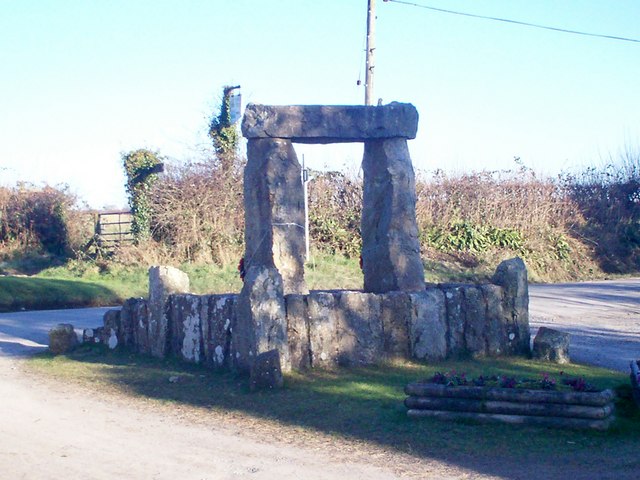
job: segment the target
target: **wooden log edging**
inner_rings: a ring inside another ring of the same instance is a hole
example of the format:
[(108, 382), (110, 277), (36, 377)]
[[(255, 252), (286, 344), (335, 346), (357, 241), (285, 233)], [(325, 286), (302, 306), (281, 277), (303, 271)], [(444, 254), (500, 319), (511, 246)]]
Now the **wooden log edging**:
[(544, 390), (516, 389), (472, 386), (447, 386), (438, 384), (417, 382), (406, 386), (405, 391), (408, 396), (405, 401), (409, 417), (431, 417), (449, 420), (473, 420), (484, 423), (493, 422), (561, 428), (607, 430), (614, 420), (614, 392), (609, 389), (597, 392), (563, 392)]
[(640, 375), (640, 362), (635, 360), (630, 362), (630, 378), (632, 389), (632, 395), (636, 404), (640, 409), (640, 381), (639, 383)]
[(610, 416), (605, 419), (595, 419), (567, 418), (536, 416), (520, 415), (489, 414), (473, 412), (458, 412), (435, 410), (418, 410), (412, 409), (408, 411), (408, 416), (416, 418), (431, 417), (446, 420), (470, 420), (482, 423), (505, 423), (519, 425), (541, 426), (546, 427), (576, 429), (591, 429), (604, 431), (608, 429), (616, 417)]
[(493, 387), (467, 386), (457, 386), (451, 387), (439, 384), (416, 382), (405, 386), (405, 394), (420, 397), (446, 397), (485, 400), (498, 400), (533, 403), (554, 403), (599, 406), (603, 406), (613, 401), (616, 393), (609, 389), (598, 392), (561, 392), (546, 390), (516, 389)]
[(546, 416), (566, 417), (571, 418), (602, 419), (611, 415), (613, 408), (611, 404), (596, 407), (592, 406), (577, 405), (554, 403), (536, 403), (475, 400), (448, 398), (414, 397), (410, 396), (405, 401), (405, 406), (410, 409), (429, 410), (444, 410), (464, 412), (472, 412), (506, 414), (513, 415)]

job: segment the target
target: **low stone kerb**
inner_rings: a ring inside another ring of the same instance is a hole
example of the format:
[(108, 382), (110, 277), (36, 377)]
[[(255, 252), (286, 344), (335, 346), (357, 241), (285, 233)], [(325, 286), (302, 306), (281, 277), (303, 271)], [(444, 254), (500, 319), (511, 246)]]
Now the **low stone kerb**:
[(276, 138), (289, 139), (293, 142), (326, 144), (327, 143), (358, 142), (391, 138), (399, 138), (412, 139), (416, 137), (418, 121), (418, 112), (412, 104), (394, 102), (383, 106), (334, 106), (312, 105), (277, 106), (249, 104), (246, 109), (242, 124), (242, 133), (248, 139), (267, 138)]

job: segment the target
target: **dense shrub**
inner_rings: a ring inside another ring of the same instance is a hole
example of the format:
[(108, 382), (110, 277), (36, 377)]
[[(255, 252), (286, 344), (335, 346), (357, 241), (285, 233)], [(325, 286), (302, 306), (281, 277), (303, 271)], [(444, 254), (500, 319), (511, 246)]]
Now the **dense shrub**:
[(54, 187), (49, 186), (37, 187), (29, 184), (21, 183), (14, 187), (0, 187), (0, 251), (5, 255), (29, 252), (41, 253), (61, 257), (73, 256), (92, 235), (92, 224), (91, 217), (79, 211), (76, 197), (70, 193), (66, 186)]
[(573, 201), (577, 204), (586, 221), (577, 229), (577, 233), (586, 241), (594, 245), (601, 267), (608, 272), (622, 273), (640, 270), (640, 153), (626, 152), (619, 161), (613, 161), (601, 168), (589, 168), (577, 174), (565, 174), (562, 178), (564, 187)]
[(186, 261), (225, 264), (237, 261), (242, 256), (243, 232), (244, 225), (241, 168), (223, 169), (215, 161), (206, 162), (168, 165), (166, 172), (153, 187), (150, 191), (149, 196), (152, 213), (151, 219), (153, 239), (169, 248), (173, 256), (180, 261)]
[(316, 248), (332, 254), (338, 253), (350, 257), (359, 257), (362, 244), (360, 230), (360, 223), (362, 208), (362, 180), (357, 178), (350, 178), (341, 172), (328, 172), (324, 173), (316, 172), (309, 184), (309, 222), (310, 236)]
[(554, 178), (540, 177), (532, 170), (520, 164), (516, 170), (474, 172), (452, 176), (439, 170), (429, 177), (423, 173), (418, 176), (416, 187), (417, 195), (417, 219), (425, 257), (442, 260), (442, 254), (447, 254), (449, 260), (469, 265), (494, 264), (502, 258), (515, 255), (525, 258), (533, 277), (540, 280), (578, 278), (590, 275), (595, 267), (588, 246), (574, 234), (585, 222), (579, 205), (567, 192), (566, 185)]

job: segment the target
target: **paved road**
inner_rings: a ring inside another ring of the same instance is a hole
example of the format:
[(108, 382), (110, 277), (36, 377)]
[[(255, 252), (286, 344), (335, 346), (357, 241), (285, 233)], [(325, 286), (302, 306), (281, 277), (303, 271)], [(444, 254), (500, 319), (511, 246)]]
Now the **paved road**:
[(100, 308), (88, 308), (61, 310), (31, 311), (8, 313), (0, 313), (0, 356), (24, 356), (45, 349), (48, 344), (48, 332), (51, 328), (60, 323), (72, 323), (80, 335), (83, 329), (96, 327), (101, 325), (104, 312), (114, 307), (102, 307)]
[(630, 359), (640, 359), (640, 278), (608, 281), (537, 285), (530, 285), (530, 319), (533, 337), (541, 325), (571, 333), (570, 350), (572, 362), (595, 365), (622, 371), (628, 372)]

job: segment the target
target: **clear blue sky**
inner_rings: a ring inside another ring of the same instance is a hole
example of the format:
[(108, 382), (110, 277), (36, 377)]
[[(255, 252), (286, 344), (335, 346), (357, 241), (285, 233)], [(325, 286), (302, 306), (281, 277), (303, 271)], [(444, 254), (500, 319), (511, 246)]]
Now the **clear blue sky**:
[[(193, 158), (206, 142), (206, 124), (225, 84), (242, 84), (243, 102), (271, 104), (362, 104), (365, 91), (355, 83), (364, 77), (364, 45), (367, 0), (0, 0), (0, 184), (10, 185), (17, 181), (66, 183), (93, 207), (126, 204), (120, 153), (144, 146), (176, 159)], [(470, 170), (510, 168), (516, 155), (529, 166), (550, 174), (600, 162), (603, 157), (640, 145), (640, 44), (565, 34), (451, 15), (378, 0), (375, 98), (414, 103), (420, 114), (419, 136), (409, 144), (416, 169)], [(636, 0), (412, 0), (419, 4), (570, 29), (640, 39), (640, 3)], [(299, 147), (311, 167), (358, 169), (362, 148), (357, 145), (338, 148)]]

